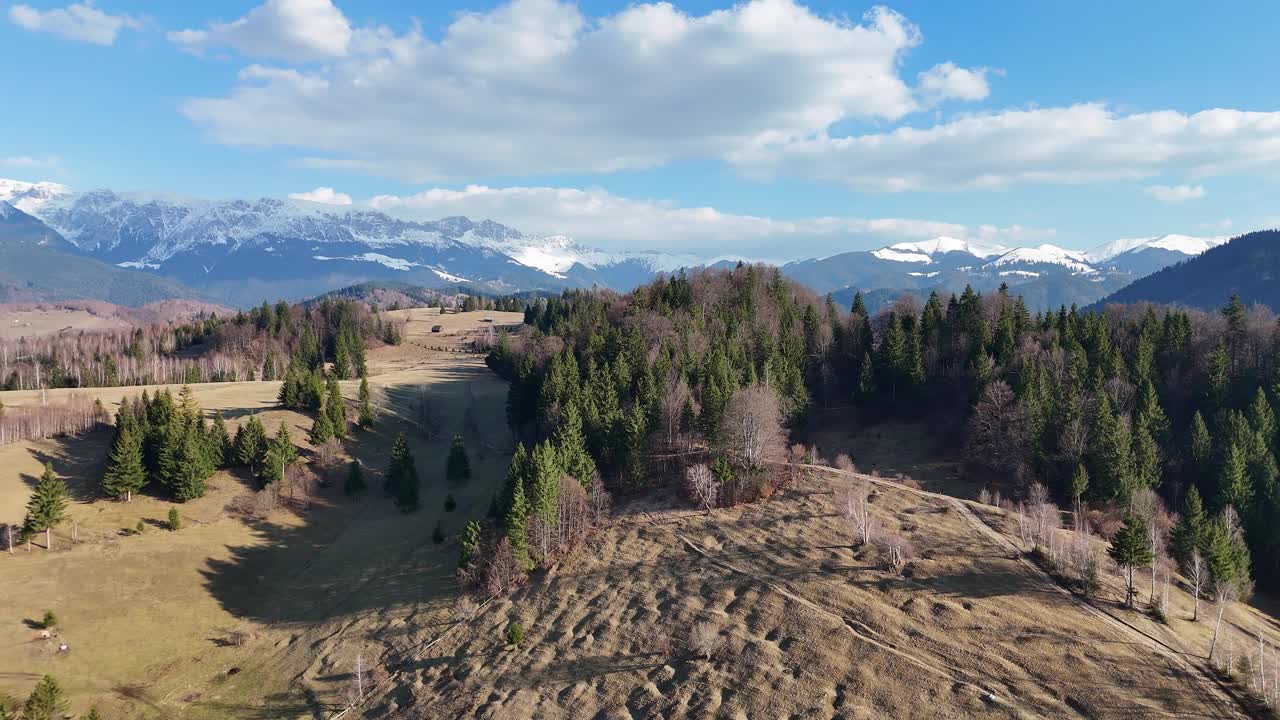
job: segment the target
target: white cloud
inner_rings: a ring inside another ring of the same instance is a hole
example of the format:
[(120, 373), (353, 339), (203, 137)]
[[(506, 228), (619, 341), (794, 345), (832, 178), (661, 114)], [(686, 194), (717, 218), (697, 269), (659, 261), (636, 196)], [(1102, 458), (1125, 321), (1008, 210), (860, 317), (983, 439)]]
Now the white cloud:
[(395, 215), (424, 219), (455, 215), (492, 219), (535, 235), (566, 234), (588, 245), (611, 250), (659, 250), (689, 252), (710, 256), (729, 253), (771, 260), (784, 260), (877, 247), (897, 241), (929, 239), (941, 235), (1016, 243), (1051, 238), (1054, 231), (1019, 227), (972, 226), (940, 221), (898, 218), (813, 217), (793, 220), (725, 213), (710, 207), (679, 207), (670, 203), (620, 197), (605, 190), (543, 187), (516, 187), (498, 188), (474, 185), (460, 190), (434, 188), (409, 196), (384, 195), (373, 198), (368, 204)]
[(805, 139), (762, 142), (732, 155), (730, 160), (750, 174), (794, 176), (843, 183), (862, 190), (887, 191), (999, 188), (1021, 183), (1079, 184), (1122, 179), (1137, 179), (1164, 173), (1183, 173), (1194, 178), (1244, 171), (1273, 171), (1280, 159), (1280, 112), (1249, 112), (1218, 108), (1192, 114), (1164, 111), (1121, 115), (1100, 104), (1080, 104), (1069, 107), (1019, 110), (974, 114), (925, 129), (903, 127), (886, 133), (834, 138), (821, 133)]
[[(985, 74), (946, 64), (924, 74), (917, 89), (900, 77), (901, 59), (922, 40), (919, 31), (904, 17), (884, 8), (873, 9), (858, 22), (818, 16), (794, 0), (750, 0), (702, 15), (688, 15), (667, 2), (631, 5), (607, 17), (589, 19), (566, 0), (513, 0), (490, 11), (458, 15), (437, 41), (416, 28), (402, 35), (381, 27), (357, 29), (347, 43), (326, 44), (329, 56), (347, 55), (328, 65), (304, 71), (250, 68), (226, 97), (191, 99), (181, 109), (218, 141), (231, 145), (296, 147), (315, 154), (302, 161), (317, 166), (340, 166), (420, 181), (488, 174), (515, 175), (568, 171), (604, 172), (657, 166), (678, 158), (718, 158), (741, 148), (803, 139), (848, 119), (894, 120), (924, 107), (921, 96), (974, 98), (985, 95)], [(216, 30), (174, 40), (196, 47), (212, 45)], [(269, 54), (273, 44), (223, 41), (253, 54)]]
[(353, 32), (346, 16), (329, 0), (268, 0), (264, 4), (253, 8), (244, 16), (231, 22), (213, 22), (205, 29), (187, 29), (168, 33), (169, 40), (189, 51), (199, 53), (211, 48), (230, 47), (245, 56), (282, 59), (290, 61), (303, 62), (346, 56)]
[(71, 40), (106, 46), (112, 45), (122, 29), (137, 29), (142, 27), (142, 21), (126, 14), (114, 15), (95, 8), (90, 0), (64, 7), (42, 11), (24, 4), (16, 4), (9, 9), (9, 20), (25, 30), (36, 32), (48, 32)]
[(352, 199), (350, 195), (344, 193), (336, 192), (333, 188), (321, 186), (307, 192), (291, 193), (287, 197), (294, 199), (326, 204), (339, 205), (348, 205), (352, 204)]
[(1179, 185), (1175, 186), (1161, 185), (1151, 185), (1143, 188), (1143, 192), (1154, 199), (1167, 204), (1179, 204), (1190, 200), (1204, 198), (1207, 190), (1201, 185)]
[(61, 160), (56, 156), (50, 156), (43, 158), (25, 156), (20, 156), (0, 157), (0, 166), (12, 168), (55, 168), (59, 166)]
[(973, 101), (985, 99), (989, 96), (990, 90), (986, 76), (989, 70), (985, 68), (965, 69), (949, 61), (940, 64), (918, 75), (919, 95), (929, 104), (950, 98)]

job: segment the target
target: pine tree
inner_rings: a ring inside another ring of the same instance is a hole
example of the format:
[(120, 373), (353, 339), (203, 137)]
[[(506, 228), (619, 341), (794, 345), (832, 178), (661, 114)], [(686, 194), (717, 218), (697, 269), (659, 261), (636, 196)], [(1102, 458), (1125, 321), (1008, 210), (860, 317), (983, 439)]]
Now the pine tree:
[(419, 500), (419, 480), (414, 459), (408, 447), (405, 433), (400, 433), (393, 447), (389, 467), (386, 476), (386, 489), (393, 495), (396, 505), (404, 512), (410, 512), (417, 509)]
[(1251, 502), (1253, 493), (1249, 480), (1244, 451), (1234, 442), (1226, 450), (1221, 461), (1217, 478), (1217, 507), (1232, 505), (1243, 511)]
[(345, 405), (337, 379), (331, 375), (327, 381), (326, 392), (326, 401), (324, 412), (328, 416), (334, 437), (343, 440), (347, 435), (347, 425)]
[(281, 421), (276, 434), (268, 443), (267, 461), (260, 475), (260, 479), (264, 485), (282, 480), (286, 469), (297, 459), (297, 450), (292, 441), (285, 423)]
[(528, 523), (529, 508), (526, 499), (523, 477), (517, 474), (512, 490), (510, 506), (507, 511), (504, 524), (506, 535), (516, 560), (526, 572), (532, 569), (534, 565), (529, 552)]
[(571, 401), (565, 406), (560, 423), (556, 430), (554, 440), (561, 464), (565, 472), (576, 479), (585, 487), (589, 487), (596, 469), (594, 461), (587, 450), (582, 423), (577, 404)]
[(879, 355), (882, 363), (881, 376), (890, 392), (890, 401), (895, 403), (897, 398), (896, 393), (899, 381), (904, 377), (907, 360), (907, 339), (900, 320), (897, 314), (891, 314)]
[(51, 676), (45, 675), (37, 684), (29, 696), (25, 704), (22, 716), (23, 720), (61, 720), (68, 710), (69, 703), (59, 683)]
[(349, 496), (355, 496), (363, 492), (366, 487), (363, 472), (360, 461), (354, 458), (351, 462), (349, 472), (346, 480), (344, 484), (344, 492)]
[(1087, 491), (1089, 486), (1089, 475), (1084, 463), (1078, 463), (1073, 473), (1071, 480), (1071, 495), (1076, 505), (1079, 506), (1081, 499)]
[(1210, 358), (1209, 367), (1209, 383), (1207, 388), (1208, 400), (1212, 407), (1217, 408), (1222, 407), (1226, 401), (1230, 384), (1230, 376), (1231, 362), (1224, 343), (1220, 341)]
[(45, 532), (46, 550), (51, 549), (51, 530), (65, 521), (68, 501), (65, 482), (54, 473), (51, 463), (46, 463), (44, 471), (27, 506), (27, 516), (24, 529), (28, 532)]
[(1261, 434), (1268, 448), (1273, 447), (1275, 442), (1276, 428), (1276, 420), (1274, 412), (1263, 390), (1260, 386), (1256, 392), (1248, 410), (1250, 424), (1254, 430)]
[(345, 380), (351, 376), (351, 366), (349, 354), (344, 339), (341, 336), (335, 344), (335, 357), (332, 369), (332, 373), (336, 378)]
[(359, 410), (358, 413), (358, 423), (360, 427), (367, 429), (373, 427), (375, 420), (370, 398), (370, 392), (367, 379), (362, 376), (359, 388), (358, 397)]
[(1182, 514), (1171, 532), (1171, 554), (1181, 565), (1185, 567), (1194, 551), (1201, 548), (1204, 536), (1205, 515), (1200, 493), (1193, 484), (1187, 491)]
[(214, 418), (212, 428), (208, 436), (209, 453), (214, 465), (219, 468), (229, 466), (232, 462), (232, 445), (222, 414), (218, 413)]
[(1125, 525), (1115, 534), (1107, 553), (1126, 572), (1127, 582), (1126, 606), (1133, 608), (1135, 594), (1133, 577), (1135, 569), (1150, 563), (1153, 558), (1149, 541), (1147, 524), (1145, 519), (1130, 513), (1125, 519)]
[(476, 520), (471, 520), (466, 524), (461, 540), (461, 552), (459, 562), (459, 567), (465, 567), (471, 563), (479, 548), (482, 532), (482, 526), (480, 522)]
[(560, 468), (555, 448), (547, 441), (535, 447), (531, 460), (533, 485), (530, 489), (529, 506), (530, 512), (541, 519), (545, 523), (550, 524), (554, 522), (556, 515), (560, 474)]
[(171, 471), (166, 475), (166, 480), (176, 502), (183, 502), (200, 497), (207, 491), (206, 479), (211, 471), (208, 465), (208, 455), (206, 446), (199, 434), (192, 429), (185, 431), (179, 431), (176, 441), (176, 445), (171, 455), (172, 460)]
[(1134, 464), (1137, 483), (1139, 487), (1152, 488), (1159, 487), (1161, 480), (1161, 465), (1158, 445), (1152, 433), (1144, 416), (1139, 415), (1136, 422), (1132, 436)]
[(102, 484), (102, 492), (109, 497), (124, 498), (126, 502), (131, 501), (132, 495), (146, 485), (147, 479), (143, 464), (142, 439), (137, 430), (131, 424), (122, 428), (117, 434), (112, 446)]
[(453, 483), (460, 483), (471, 478), (471, 470), (462, 435), (455, 434), (452, 440), (446, 463), (446, 480)]
[(500, 517), (505, 517), (511, 506), (514, 492), (517, 485), (522, 483), (527, 478), (531, 478), (531, 467), (528, 454), (523, 444), (518, 441), (507, 470), (499, 501), (499, 509)]
[(309, 441), (315, 448), (320, 446), (333, 437), (333, 432), (329, 417), (326, 413), (319, 413), (314, 420), (308, 436)]
[(1193, 415), (1189, 431), (1188, 450), (1193, 469), (1197, 475), (1203, 476), (1208, 474), (1213, 455), (1213, 446), (1212, 439), (1201, 413), (1197, 410)]
[(267, 449), (267, 439), (265, 429), (258, 417), (253, 416), (239, 428), (236, 435), (235, 450), (237, 461), (243, 466), (249, 468), (254, 474), (265, 460)]
[(1129, 434), (1124, 424), (1114, 412), (1108, 395), (1102, 392), (1097, 401), (1090, 436), (1089, 475), (1095, 481), (1098, 494), (1105, 498), (1116, 498), (1126, 503), (1135, 488), (1134, 467)]

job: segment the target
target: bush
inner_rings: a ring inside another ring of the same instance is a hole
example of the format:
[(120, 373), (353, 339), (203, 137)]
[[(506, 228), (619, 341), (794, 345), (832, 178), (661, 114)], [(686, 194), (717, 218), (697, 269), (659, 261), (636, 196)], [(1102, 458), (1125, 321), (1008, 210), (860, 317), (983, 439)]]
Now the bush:
[(178, 509), (176, 508), (170, 508), (166, 524), (168, 529), (171, 531), (175, 531), (181, 528), (181, 521)]
[(453, 512), (457, 507), (457, 503), (452, 494), (448, 494), (444, 502), (444, 510), (447, 512)]
[(140, 519), (137, 523), (134, 529), (134, 533), (139, 535), (144, 533), (145, 529), (145, 522)]
[(521, 624), (517, 621), (513, 621), (508, 626), (505, 633), (505, 638), (508, 645), (519, 647), (525, 639), (525, 632)]
[(44, 629), (52, 629), (58, 625), (58, 619), (55, 613), (51, 610), (47, 610), (44, 615), (41, 621), (41, 627)]

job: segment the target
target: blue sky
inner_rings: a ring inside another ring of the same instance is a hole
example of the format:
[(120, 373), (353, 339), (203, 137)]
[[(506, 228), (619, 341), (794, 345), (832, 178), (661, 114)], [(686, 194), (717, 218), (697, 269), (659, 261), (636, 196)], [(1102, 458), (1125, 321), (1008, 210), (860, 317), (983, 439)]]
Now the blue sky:
[(211, 197), (283, 195), (332, 188), (311, 198), (373, 204), (400, 215), (483, 215), (533, 233), (568, 233), (592, 245), (785, 259), (950, 234), (1001, 242), (1085, 248), (1120, 237), (1176, 233), (1213, 236), (1276, 223), (1276, 171), (1280, 156), (1280, 64), (1266, 34), (1280, 23), (1275, 3), (1118, 3), (900, 2), (886, 6), (790, 0), (648, 3), (541, 0), (403, 3), (312, 0), (176, 3), (97, 0), (91, 5), (30, 0), (0, 6), (0, 60), (8, 70), (0, 123), (0, 177), (63, 182), (79, 189), (156, 190)]

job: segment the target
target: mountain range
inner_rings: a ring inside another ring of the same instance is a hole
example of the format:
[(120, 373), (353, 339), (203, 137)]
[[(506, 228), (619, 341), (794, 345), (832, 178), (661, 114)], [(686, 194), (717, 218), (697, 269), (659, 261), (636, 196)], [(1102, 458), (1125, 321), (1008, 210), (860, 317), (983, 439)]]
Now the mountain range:
[(1104, 299), (1101, 304), (1143, 302), (1166, 303), (1211, 310), (1221, 309), (1232, 295), (1238, 295), (1245, 305), (1262, 304), (1274, 310), (1280, 310), (1280, 230), (1266, 230), (1248, 233), (1235, 238), (1231, 242), (1211, 249), (1197, 256), (1163, 268), (1136, 281)]
[[(431, 287), (459, 285), (493, 293), (600, 286), (626, 291), (659, 273), (716, 264), (717, 259), (656, 252), (612, 252), (596, 249), (563, 235), (533, 236), (494, 221), (452, 217), (431, 221), (407, 220), (363, 206), (337, 206), (290, 199), (211, 200), (150, 193), (118, 193), (108, 190), (76, 192), (60, 184), (0, 180), (0, 199), (10, 215), (21, 214), (24, 232), (60, 239), (56, 249), (115, 267), (181, 283), (206, 297), (237, 305), (253, 304), (265, 298), (300, 298), (367, 281), (394, 281)], [(1150, 238), (1118, 240), (1083, 253), (1053, 246), (1013, 247), (946, 237), (787, 263), (783, 273), (821, 293), (832, 292), (843, 300), (858, 289), (887, 298), (899, 293), (957, 292), (967, 284), (984, 291), (1006, 283), (1034, 308), (1093, 303), (1143, 276), (1221, 243), (1226, 239), (1169, 235)]]

